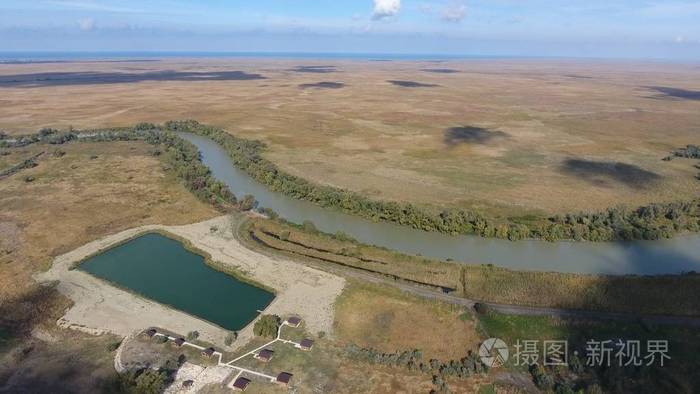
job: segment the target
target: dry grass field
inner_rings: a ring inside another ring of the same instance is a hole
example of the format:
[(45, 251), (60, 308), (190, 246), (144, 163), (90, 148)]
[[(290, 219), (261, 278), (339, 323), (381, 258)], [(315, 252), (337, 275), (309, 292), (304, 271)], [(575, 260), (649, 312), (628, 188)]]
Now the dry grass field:
[[(38, 161), (38, 166), (0, 180), (0, 204), (3, 208), (0, 214), (0, 271), (0, 300), (9, 300), (25, 291), (33, 282), (30, 275), (49, 266), (52, 258), (92, 240), (135, 226), (157, 223), (183, 224), (204, 220), (217, 214), (212, 208), (196, 199), (172, 175), (164, 173), (160, 160), (150, 153), (153, 147), (141, 142), (117, 142), (113, 143), (71, 143), (57, 147), (41, 144), (10, 150), (10, 154), (2, 157), (3, 161), (18, 162), (41, 151), (47, 151)], [(65, 152), (60, 158), (52, 153), (58, 150)], [(26, 177), (32, 177), (33, 181), (27, 183)]]
[[(99, 392), (114, 379), (111, 347), (117, 338), (110, 335), (95, 337), (69, 330), (60, 330), (55, 322), (69, 305), (69, 300), (62, 297), (53, 288), (37, 286), (30, 275), (48, 267), (52, 258), (87, 242), (130, 227), (151, 223), (185, 224), (215, 216), (215, 211), (195, 198), (170, 174), (164, 172), (160, 160), (151, 154), (153, 147), (141, 142), (104, 142), (100, 143), (71, 143), (58, 146), (35, 144), (24, 148), (1, 150), (10, 153), (0, 156), (0, 169), (17, 163), (40, 152), (46, 152), (37, 161), (38, 165), (0, 180), (0, 333), (0, 392), (54, 392), (60, 386), (62, 392)], [(53, 154), (59, 150), (63, 155)]]
[(168, 59), (155, 62), (91, 62), (48, 64), (0, 65), (0, 128), (10, 133), (32, 132), (41, 127), (99, 127), (190, 118), (225, 128), (236, 135), (264, 140), (270, 145), (267, 156), (289, 172), (323, 183), (352, 189), (378, 198), (475, 208), (502, 215), (601, 209), (623, 202), (632, 205), (694, 197), (700, 188), (692, 160), (660, 161), (671, 149), (698, 142), (700, 127), (700, 68), (692, 65), (578, 62), (561, 60), (481, 60), (437, 62), (238, 59)]
[[(392, 352), (416, 349), (422, 350), (424, 360), (435, 358), (443, 361), (458, 360), (466, 356), (468, 351), (476, 351), (481, 340), (474, 323), (470, 318), (459, 318), (464, 312), (463, 308), (434, 301), (425, 300), (410, 296), (392, 288), (356, 282), (351, 282), (339, 299), (336, 306), (336, 331), (340, 340), (363, 347), (371, 347), (387, 353)], [(465, 316), (471, 316), (468, 312)]]

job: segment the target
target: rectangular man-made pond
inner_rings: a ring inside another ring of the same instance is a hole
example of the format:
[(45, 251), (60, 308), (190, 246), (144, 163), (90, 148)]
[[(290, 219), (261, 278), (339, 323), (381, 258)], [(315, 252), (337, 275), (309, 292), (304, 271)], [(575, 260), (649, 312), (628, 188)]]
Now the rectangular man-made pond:
[[(186, 249), (180, 242), (155, 233), (149, 233), (107, 250), (86, 260), (80, 265), (79, 269), (143, 296), (213, 323), (228, 330), (239, 330), (255, 318), (258, 310), (266, 309), (275, 296), (269, 292), (241, 281), (206, 265), (203, 257)], [(144, 325), (148, 325), (148, 316), (144, 316)]]

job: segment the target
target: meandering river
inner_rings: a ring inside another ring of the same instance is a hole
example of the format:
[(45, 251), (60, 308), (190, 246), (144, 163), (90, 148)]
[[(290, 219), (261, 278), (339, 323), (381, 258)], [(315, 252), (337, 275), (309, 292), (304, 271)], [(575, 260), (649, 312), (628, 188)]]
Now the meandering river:
[(301, 201), (271, 191), (234, 166), (225, 150), (209, 138), (180, 132), (182, 137), (196, 145), (202, 154), (202, 160), (211, 170), (214, 176), (229, 186), (238, 197), (248, 194), (253, 194), (262, 206), (271, 208), (287, 220), (298, 223), (310, 219), (319, 230), (329, 233), (341, 231), (361, 242), (385, 247), (406, 253), (442, 259), (451, 259), (465, 263), (488, 264), (519, 270), (551, 271), (577, 273), (622, 274), (673, 274), (690, 271), (700, 271), (700, 235), (679, 236), (669, 240), (595, 243), (562, 241), (552, 242), (534, 240), (516, 241), (483, 238), (474, 236), (453, 236), (445, 234), (427, 232), (384, 222), (375, 222), (330, 209), (323, 208), (305, 201)]

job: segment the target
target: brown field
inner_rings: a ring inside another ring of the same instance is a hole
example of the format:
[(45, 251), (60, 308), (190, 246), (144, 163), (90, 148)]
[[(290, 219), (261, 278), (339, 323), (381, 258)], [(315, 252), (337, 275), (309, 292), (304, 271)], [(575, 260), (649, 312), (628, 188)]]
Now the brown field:
[[(38, 167), (26, 169), (0, 181), (0, 204), (3, 208), (0, 214), (0, 265), (3, 274), (0, 278), (0, 300), (8, 300), (20, 294), (32, 284), (31, 274), (47, 268), (52, 258), (92, 240), (135, 226), (157, 223), (184, 224), (206, 219), (217, 215), (214, 210), (194, 197), (170, 174), (165, 173), (159, 160), (150, 153), (153, 147), (141, 142), (117, 142), (113, 143), (70, 143), (57, 147), (41, 144), (10, 150), (12, 154), (2, 157), (14, 163), (41, 151), (47, 151), (38, 161)], [(59, 158), (52, 154), (56, 150), (64, 151), (65, 155)], [(35, 179), (31, 182), (24, 181), (27, 175)]]
[(435, 62), (393, 62), (227, 59), (171, 59), (157, 62), (0, 65), (0, 127), (11, 133), (35, 131), (38, 127), (96, 127), (191, 118), (222, 127), (240, 136), (263, 139), (271, 146), (267, 156), (292, 173), (323, 183), (349, 188), (378, 198), (477, 208), (507, 215), (529, 212), (558, 212), (605, 208), (622, 202), (633, 205), (692, 197), (700, 190), (692, 160), (660, 161), (671, 149), (697, 142), (700, 124), (699, 69), (692, 65), (617, 63), (588, 63), (568, 61), (486, 60)]
[(468, 311), (464, 319), (459, 318), (465, 311), (462, 307), (417, 298), (388, 287), (355, 282), (351, 283), (338, 300), (336, 307), (336, 331), (340, 340), (349, 343), (354, 343), (362, 347), (372, 347), (384, 352), (391, 352), (418, 349), (423, 351), (423, 358), (427, 360), (434, 358), (445, 361), (458, 360), (466, 356), (468, 351), (476, 351), (481, 340)]

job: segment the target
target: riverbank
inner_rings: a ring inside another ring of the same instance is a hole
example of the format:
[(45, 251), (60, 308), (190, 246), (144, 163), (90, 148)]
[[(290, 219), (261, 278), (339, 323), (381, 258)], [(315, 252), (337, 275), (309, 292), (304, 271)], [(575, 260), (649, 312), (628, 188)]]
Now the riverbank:
[[(239, 272), (257, 282), (263, 283), (275, 290), (276, 297), (264, 312), (282, 315), (296, 314), (304, 319), (310, 332), (321, 332), (332, 333), (333, 303), (344, 287), (345, 279), (284, 259), (273, 259), (245, 248), (231, 235), (231, 217), (225, 216), (203, 222), (182, 226), (144, 226), (124, 231), (84, 245), (55, 259), (50, 270), (35, 276), (37, 280), (44, 282), (59, 281), (57, 287), (60, 292), (70, 298), (75, 304), (59, 319), (59, 325), (93, 333), (109, 332), (124, 336), (148, 326), (160, 326), (179, 332), (198, 331), (202, 339), (219, 345), (223, 344), (228, 331), (207, 322), (115, 287), (86, 273), (71, 268), (78, 262), (95, 253), (147, 232), (163, 231), (188, 240), (194, 248), (205, 252), (214, 260)], [(248, 341), (253, 336), (251, 323), (239, 332), (238, 338), (232, 346), (236, 347)]]
[(694, 297), (700, 287), (700, 275), (625, 276), (583, 275), (548, 272), (516, 271), (485, 265), (463, 264), (401, 254), (390, 250), (366, 245), (338, 236), (332, 236), (298, 226), (273, 220), (252, 219), (240, 229), (241, 236), (252, 247), (263, 247), (298, 258), (311, 259), (320, 264), (349, 268), (416, 285), (449, 292), (455, 296), (487, 303), (514, 305), (530, 307), (630, 313), (640, 315), (700, 316), (700, 307)]

